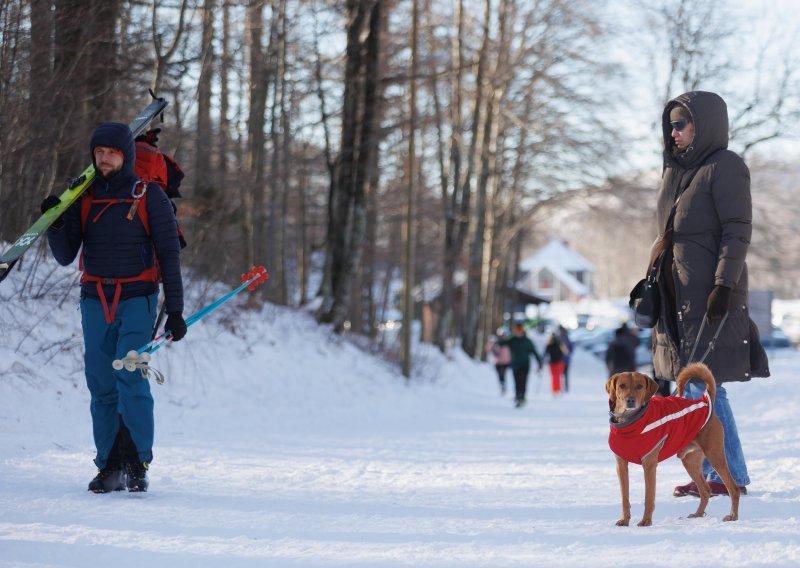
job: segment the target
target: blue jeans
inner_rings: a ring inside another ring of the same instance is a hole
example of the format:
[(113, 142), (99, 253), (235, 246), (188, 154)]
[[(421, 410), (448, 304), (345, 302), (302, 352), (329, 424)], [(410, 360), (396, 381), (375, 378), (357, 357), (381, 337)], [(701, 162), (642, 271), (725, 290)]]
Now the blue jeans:
[[(737, 486), (743, 487), (749, 485), (750, 481), (733, 413), (728, 399), (726, 389), (718, 383), (713, 411), (718, 417), (722, 425), (724, 433), (724, 448), (728, 467)], [(686, 386), (684, 396), (689, 399), (700, 399), (706, 386), (698, 381), (690, 381)], [(703, 473), (708, 481), (722, 482), (716, 471), (711, 466), (707, 460), (703, 461)]]
[(113, 360), (123, 358), (129, 351), (138, 349), (150, 340), (157, 310), (157, 293), (147, 296), (141, 296), (120, 300), (113, 323), (107, 325), (103, 308), (99, 299), (84, 297), (80, 301), (85, 352), (84, 359), (87, 385), (91, 395), (90, 407), (93, 425), (93, 432), (97, 453), (94, 462), (100, 468), (105, 467), (119, 430), (120, 417), (129, 431), (141, 461), (149, 463), (152, 459), (152, 449), (154, 433), (154, 403), (148, 380), (142, 377), (139, 371), (113, 370), (112, 365)]

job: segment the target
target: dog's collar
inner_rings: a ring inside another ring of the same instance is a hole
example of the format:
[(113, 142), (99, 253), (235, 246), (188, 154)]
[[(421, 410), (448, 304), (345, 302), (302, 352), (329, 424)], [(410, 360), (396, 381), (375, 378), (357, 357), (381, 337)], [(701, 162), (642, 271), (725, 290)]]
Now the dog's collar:
[(649, 405), (649, 401), (633, 413), (628, 415), (624, 412), (618, 414), (614, 412), (613, 407), (609, 412), (609, 420), (612, 427), (627, 427), (643, 416)]

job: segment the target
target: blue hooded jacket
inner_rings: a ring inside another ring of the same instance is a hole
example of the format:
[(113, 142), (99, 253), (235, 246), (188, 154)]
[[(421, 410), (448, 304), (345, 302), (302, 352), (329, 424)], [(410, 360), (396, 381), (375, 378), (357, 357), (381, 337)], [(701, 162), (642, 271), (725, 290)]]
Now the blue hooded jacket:
[[(106, 122), (98, 126), (91, 137), (90, 152), (94, 166), (94, 147), (101, 146), (113, 148), (123, 152), (124, 160), (121, 170), (107, 180), (98, 169), (90, 190), (95, 199), (120, 199), (97, 217), (107, 203), (92, 204), (84, 231), (81, 226), (81, 204), (79, 200), (64, 213), (64, 227), (48, 229), (48, 241), (56, 261), (65, 266), (72, 263), (83, 245), (83, 268), (88, 275), (108, 278), (126, 278), (135, 277), (154, 265), (157, 257), (163, 281), (166, 313), (181, 313), (183, 309), (183, 289), (180, 268), (180, 248), (176, 218), (170, 201), (159, 185), (152, 183), (148, 184), (145, 198), (139, 206), (146, 206), (150, 229), (149, 237), (139, 216), (126, 219), (132, 203), (121, 201), (130, 198), (138, 180), (134, 173), (135, 157), (135, 142), (129, 127), (121, 123)], [(158, 284), (153, 282), (136, 281), (122, 284), (121, 299), (151, 294), (157, 291)], [(96, 282), (84, 282), (81, 287), (81, 297), (98, 297)], [(104, 294), (108, 302), (113, 301), (115, 285), (103, 285)]]

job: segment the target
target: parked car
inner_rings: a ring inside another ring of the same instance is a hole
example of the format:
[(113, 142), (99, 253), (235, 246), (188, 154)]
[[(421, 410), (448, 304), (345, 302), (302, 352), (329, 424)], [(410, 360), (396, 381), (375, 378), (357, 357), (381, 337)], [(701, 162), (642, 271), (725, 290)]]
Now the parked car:
[(771, 331), (771, 336), (764, 336), (760, 337), (760, 341), (765, 349), (783, 348), (793, 348), (793, 343), (782, 329), (774, 327)]

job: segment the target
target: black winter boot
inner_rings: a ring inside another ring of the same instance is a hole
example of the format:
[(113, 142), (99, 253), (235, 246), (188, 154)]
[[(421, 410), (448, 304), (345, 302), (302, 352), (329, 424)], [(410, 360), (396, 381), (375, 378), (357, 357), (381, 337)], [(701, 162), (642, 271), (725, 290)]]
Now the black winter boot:
[(146, 462), (126, 462), (127, 481), (126, 479), (127, 487), (129, 492), (146, 492), (149, 484), (147, 477), (147, 470), (150, 465)]
[(109, 464), (106, 467), (99, 469), (97, 474), (89, 484), (88, 490), (94, 493), (105, 493), (113, 491), (119, 491), (124, 489), (126, 485), (126, 476), (125, 472), (119, 464)]

